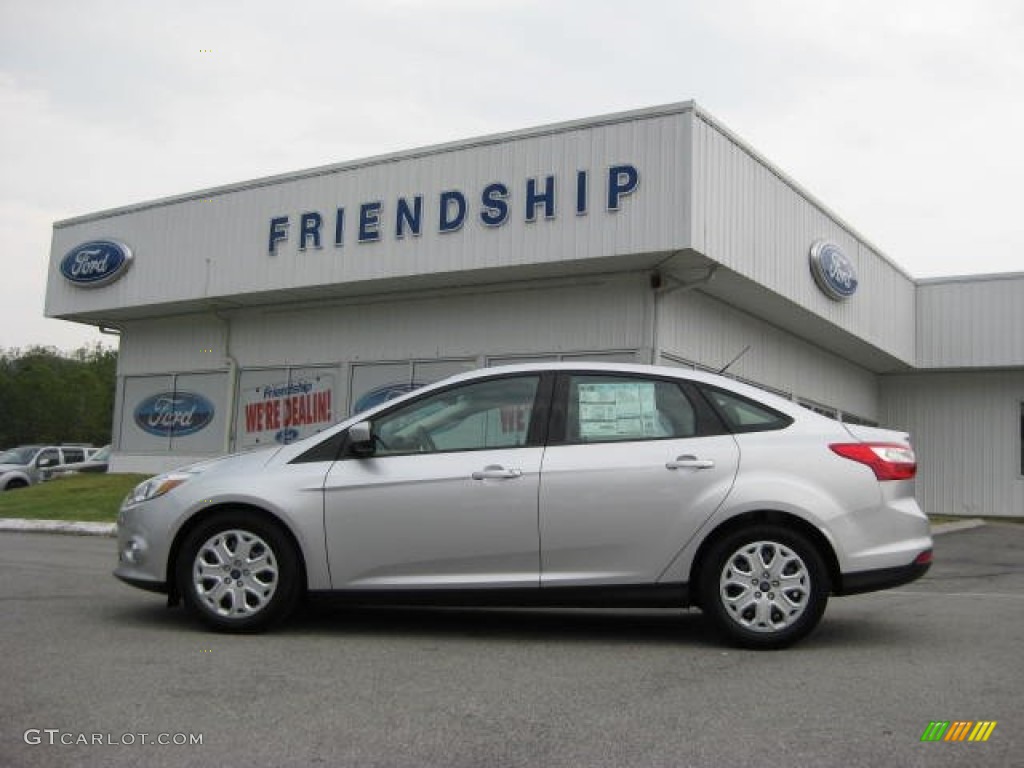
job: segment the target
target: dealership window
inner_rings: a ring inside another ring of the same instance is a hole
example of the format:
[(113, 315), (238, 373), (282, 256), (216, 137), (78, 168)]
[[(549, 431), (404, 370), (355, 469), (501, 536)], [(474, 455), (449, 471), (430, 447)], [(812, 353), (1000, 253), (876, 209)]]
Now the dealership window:
[(124, 377), (119, 439), (119, 452), (148, 454), (169, 453), (203, 455), (223, 452), (226, 426), (225, 404), (228, 375), (223, 372)]
[(359, 413), (401, 395), (453, 375), (475, 369), (478, 362), (474, 359), (408, 361), (393, 363), (353, 364), (350, 385), (350, 414)]
[(285, 367), (242, 370), (239, 375), (235, 422), (236, 447), (242, 450), (266, 445), (287, 444), (319, 432), (338, 420), (336, 382), (338, 378), (336, 368), (332, 366), (313, 366), (309, 367)]
[(839, 412), (836, 408), (819, 403), (813, 401), (805, 398), (797, 398), (797, 403), (809, 410), (832, 419), (839, 420)]
[(487, 367), (534, 363), (561, 362), (582, 362), (637, 363), (635, 351), (601, 351), (599, 352), (581, 352), (541, 355), (526, 355), (522, 356), (510, 355), (487, 357)]

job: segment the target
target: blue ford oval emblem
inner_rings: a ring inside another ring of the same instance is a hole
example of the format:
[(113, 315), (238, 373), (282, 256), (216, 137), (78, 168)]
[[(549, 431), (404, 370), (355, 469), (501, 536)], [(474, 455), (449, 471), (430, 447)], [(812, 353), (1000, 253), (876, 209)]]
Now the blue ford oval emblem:
[(111, 283), (123, 275), (131, 265), (133, 257), (131, 250), (127, 245), (113, 240), (97, 240), (81, 244), (69, 251), (60, 262), (60, 270), (62, 275), (73, 284), (84, 287), (97, 287)]
[(836, 244), (820, 239), (812, 245), (810, 252), (810, 265), (812, 274), (820, 289), (833, 300), (841, 301), (850, 298), (858, 289), (858, 280), (856, 270), (852, 263)]
[(299, 434), (298, 430), (291, 428), (286, 428), (278, 431), (275, 435), (274, 439), (277, 443), (284, 444), (288, 444), (294, 441), (298, 438)]
[(139, 403), (134, 412), (134, 420), (139, 428), (150, 434), (162, 437), (191, 435), (200, 431), (210, 424), (214, 417), (215, 411), (213, 404), (202, 395), (184, 391), (157, 393)]
[(353, 414), (362, 412), (399, 396), (415, 390), (424, 385), (417, 382), (399, 382), (378, 387), (364, 394), (356, 403), (352, 410)]

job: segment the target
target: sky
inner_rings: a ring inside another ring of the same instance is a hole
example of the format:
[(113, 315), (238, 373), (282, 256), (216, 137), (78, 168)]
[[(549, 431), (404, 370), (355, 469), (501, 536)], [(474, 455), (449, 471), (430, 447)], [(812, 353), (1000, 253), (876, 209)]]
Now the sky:
[(0, 291), (0, 350), (46, 344), (64, 350), (114, 340), (91, 327), (43, 317), (52, 224), (65, 218), (234, 182), (443, 142), (692, 99), (916, 278), (1024, 270), (1024, 151), (1024, 4), (1017, 0), (681, 0), (658, 2), (647, 0), (354, 0), (270, 2), (263, 0), (0, 0), (0, 242), (4, 243)]

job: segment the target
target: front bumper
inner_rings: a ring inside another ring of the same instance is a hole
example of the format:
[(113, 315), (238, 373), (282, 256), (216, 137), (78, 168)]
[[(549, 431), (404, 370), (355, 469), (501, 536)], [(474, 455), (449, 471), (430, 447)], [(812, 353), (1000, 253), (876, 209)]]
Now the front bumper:
[(168, 586), (165, 581), (161, 582), (153, 581), (135, 576), (120, 567), (113, 572), (114, 576), (123, 582), (131, 586), (148, 591), (164, 594), (168, 593)]
[(113, 575), (125, 583), (144, 590), (164, 593), (168, 592), (168, 581), (167, 560), (175, 529), (171, 522), (176, 519), (177, 510), (169, 506), (166, 498), (162, 497), (133, 507), (121, 509), (118, 519), (117, 565)]

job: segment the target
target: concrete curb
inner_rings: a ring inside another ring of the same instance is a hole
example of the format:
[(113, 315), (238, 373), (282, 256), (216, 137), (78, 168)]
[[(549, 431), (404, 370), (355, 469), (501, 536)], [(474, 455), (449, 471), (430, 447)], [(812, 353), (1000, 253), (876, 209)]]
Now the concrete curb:
[[(59, 533), (77, 535), (116, 536), (116, 524), (110, 523), (79, 522), (44, 520), (33, 520), (10, 518), (0, 518), (0, 531)], [(934, 536), (985, 526), (985, 521), (977, 518), (973, 518), (959, 521), (931, 525), (931, 532)]]
[(931, 525), (931, 531), (932, 535), (938, 535), (966, 530), (984, 526), (986, 524), (984, 520), (976, 518), (971, 518), (959, 521), (936, 524)]
[(52, 533), (58, 533), (76, 535), (86, 535), (116, 537), (116, 523), (81, 522), (47, 520), (34, 520), (11, 518), (0, 518), (0, 531)]

